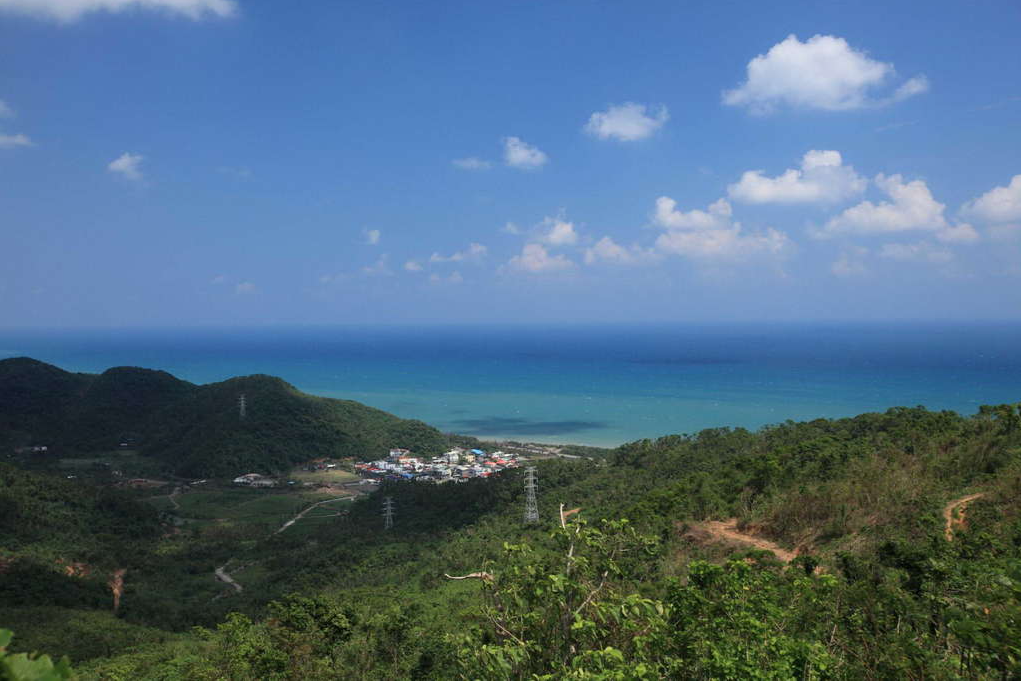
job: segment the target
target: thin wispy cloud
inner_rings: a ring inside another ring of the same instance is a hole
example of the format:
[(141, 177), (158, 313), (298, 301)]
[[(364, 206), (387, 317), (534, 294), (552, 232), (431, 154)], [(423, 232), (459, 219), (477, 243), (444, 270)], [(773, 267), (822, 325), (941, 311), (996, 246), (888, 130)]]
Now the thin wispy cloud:
[(125, 178), (132, 181), (140, 181), (144, 178), (141, 169), (141, 164), (144, 158), (142, 155), (126, 152), (108, 164), (107, 168), (109, 172), (120, 175)]
[(130, 10), (153, 10), (167, 14), (183, 16), (193, 20), (208, 18), (225, 18), (234, 16), (238, 11), (238, 4), (233, 0), (0, 0), (0, 11), (24, 14), (68, 23), (76, 21), (91, 13), (106, 12), (114, 13)]
[(456, 167), (462, 170), (473, 171), (481, 171), (490, 169), (492, 166), (492, 162), (474, 157), (466, 157), (466, 158), (453, 159), (452, 164)]

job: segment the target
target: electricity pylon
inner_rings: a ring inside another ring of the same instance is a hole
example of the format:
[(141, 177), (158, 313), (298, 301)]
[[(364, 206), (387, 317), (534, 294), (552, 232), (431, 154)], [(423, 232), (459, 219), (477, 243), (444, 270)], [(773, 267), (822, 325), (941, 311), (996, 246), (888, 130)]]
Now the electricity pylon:
[(526, 523), (535, 523), (539, 521), (539, 517), (536, 494), (537, 490), (537, 473), (535, 467), (526, 467), (525, 472), (525, 514), (524, 518)]

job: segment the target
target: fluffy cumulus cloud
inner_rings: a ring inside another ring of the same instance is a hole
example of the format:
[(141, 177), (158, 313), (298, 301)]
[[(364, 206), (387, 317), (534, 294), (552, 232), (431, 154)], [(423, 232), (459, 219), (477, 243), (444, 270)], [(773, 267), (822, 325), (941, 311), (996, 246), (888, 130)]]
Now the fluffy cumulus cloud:
[(119, 157), (108, 164), (107, 168), (109, 172), (119, 174), (128, 179), (134, 181), (141, 181), (143, 177), (140, 166), (144, 157), (142, 155), (126, 152)]
[(492, 165), (490, 161), (485, 160), (474, 157), (466, 157), (466, 158), (453, 159), (452, 164), (456, 167), (463, 170), (474, 171), (488, 170)]
[(946, 242), (965, 242), (978, 240), (978, 233), (968, 224), (951, 225), (944, 216), (945, 205), (935, 200), (925, 182), (921, 180), (905, 182), (901, 175), (886, 176), (880, 173), (875, 179), (875, 184), (891, 199), (877, 204), (870, 201), (865, 201), (847, 209), (827, 222), (819, 236), (888, 234), (909, 231), (925, 231), (934, 232), (937, 238)]
[(701, 259), (739, 259), (755, 255), (779, 255), (790, 249), (791, 243), (786, 234), (772, 228), (757, 233), (746, 233), (738, 222), (732, 221), (732, 208), (724, 198), (712, 203), (705, 212), (697, 209), (686, 212), (677, 210), (677, 202), (668, 197), (661, 197), (657, 200), (653, 221), (666, 231), (656, 239), (655, 250), (664, 255), (675, 255)]
[(781, 106), (838, 111), (888, 104), (928, 91), (928, 80), (923, 76), (917, 76), (905, 82), (888, 95), (875, 96), (876, 89), (887, 84), (895, 74), (894, 65), (871, 59), (865, 52), (852, 48), (843, 38), (826, 35), (816, 35), (804, 42), (791, 34), (783, 41), (773, 46), (766, 54), (757, 56), (747, 64), (747, 80), (738, 87), (724, 92), (722, 101), (728, 105), (748, 107), (754, 113), (768, 113)]
[(830, 150), (810, 150), (803, 156), (800, 169), (789, 169), (777, 177), (766, 177), (761, 170), (746, 171), (738, 182), (728, 186), (728, 194), (732, 200), (748, 203), (762, 204), (771, 203), (787, 204), (808, 203), (836, 203), (861, 193), (867, 187), (867, 180), (856, 173), (853, 167), (843, 165), (841, 153)]
[(686, 212), (677, 210), (677, 201), (665, 196), (657, 199), (653, 222), (662, 227), (674, 230), (708, 230), (725, 228), (729, 226), (732, 213), (731, 205), (724, 199), (720, 199), (710, 205), (706, 211), (696, 209)]
[(574, 262), (561, 254), (551, 255), (544, 245), (537, 243), (529, 243), (524, 245), (521, 254), (511, 258), (507, 266), (511, 270), (534, 273), (541, 273), (562, 271), (574, 268)]
[(879, 253), (880, 257), (902, 261), (919, 261), (940, 264), (949, 262), (953, 259), (953, 255), (948, 249), (926, 242), (918, 242), (916, 243), (896, 243), (883, 245)]
[(519, 138), (511, 136), (503, 139), (505, 163), (511, 167), (526, 170), (531, 170), (539, 168), (549, 162), (546, 154), (536, 147), (528, 144)]
[(415, 260), (409, 260), (405, 262), (403, 267), (405, 271), (412, 272), (421, 272), (423, 268), (422, 264)]
[(236, 284), (235, 289), (235, 293), (239, 295), (244, 295), (256, 293), (257, 289), (256, 285), (253, 282), (247, 281)]
[(571, 246), (577, 244), (579, 238), (578, 234), (575, 230), (573, 223), (564, 221), (563, 219), (546, 217), (542, 224), (543, 232), (540, 237), (541, 241), (549, 246), (558, 247)]
[(487, 247), (478, 243), (471, 243), (467, 249), (455, 252), (448, 256), (444, 256), (439, 253), (433, 253), (428, 260), (433, 263), (454, 262), (479, 261), (487, 255), (488, 251)]
[(237, 13), (237, 5), (235, 0), (0, 0), (0, 11), (7, 11), (33, 15), (65, 22), (71, 22), (79, 19), (87, 13), (101, 11), (114, 12), (139, 9), (153, 9), (184, 16), (196, 20), (208, 17), (230, 17)]
[(363, 235), (365, 245), (378, 245), (380, 241), (381, 237), (381, 231), (377, 229), (370, 230), (363, 230)]
[(962, 217), (979, 222), (996, 225), (1014, 222), (1021, 222), (1021, 174), (1014, 176), (1008, 185), (995, 187), (981, 196), (965, 204), (961, 211)]
[(669, 115), (666, 107), (662, 105), (647, 113), (647, 106), (629, 101), (621, 105), (611, 106), (605, 111), (593, 113), (583, 129), (588, 134), (601, 139), (615, 139), (623, 141), (634, 141), (648, 138), (668, 121)]

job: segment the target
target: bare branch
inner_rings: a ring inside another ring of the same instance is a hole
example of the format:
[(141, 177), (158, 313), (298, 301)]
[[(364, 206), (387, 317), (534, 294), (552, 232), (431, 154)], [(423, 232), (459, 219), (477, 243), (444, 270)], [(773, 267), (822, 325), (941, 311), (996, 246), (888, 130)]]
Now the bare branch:
[(602, 575), (601, 581), (597, 588), (590, 593), (589, 595), (573, 613), (575, 617), (586, 607), (604, 586), (608, 575), (608, 571), (604, 571)]
[(488, 582), (493, 581), (493, 576), (489, 573), (482, 571), (460, 576), (454, 576), (444, 573), (445, 577), (452, 580), (462, 580), (472, 578), (478, 578)]

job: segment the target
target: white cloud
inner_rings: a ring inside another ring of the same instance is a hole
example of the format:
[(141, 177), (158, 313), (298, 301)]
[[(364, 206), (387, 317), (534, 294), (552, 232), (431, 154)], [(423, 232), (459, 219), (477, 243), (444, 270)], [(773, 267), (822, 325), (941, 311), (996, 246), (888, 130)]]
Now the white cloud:
[(728, 201), (721, 198), (709, 206), (707, 211), (694, 209), (686, 213), (676, 209), (677, 201), (665, 196), (657, 199), (654, 217), (654, 222), (662, 227), (670, 229), (683, 229), (704, 230), (721, 228), (729, 225), (732, 209)]
[(453, 159), (452, 164), (459, 169), (473, 171), (488, 170), (492, 165), (492, 162), (474, 157), (465, 157), (467, 158)]
[(559, 254), (552, 257), (542, 244), (534, 243), (529, 243), (524, 246), (520, 255), (512, 257), (508, 263), (510, 269), (534, 273), (563, 271), (574, 267), (574, 262)]
[(536, 169), (549, 162), (546, 154), (536, 147), (529, 145), (517, 137), (504, 137), (504, 160), (507, 165), (515, 168), (528, 170)]
[(417, 261), (413, 260), (408, 260), (403, 267), (405, 271), (412, 272), (419, 272), (423, 270), (423, 266)]
[(364, 242), (367, 245), (378, 245), (380, 241), (381, 237), (381, 231), (377, 229), (373, 229), (371, 230), (363, 230)]
[(930, 87), (927, 77), (923, 75), (919, 75), (911, 78), (900, 86), (888, 100), (884, 100), (880, 103), (894, 103), (928, 91)]
[(1004, 187), (998, 186), (964, 205), (961, 212), (964, 217), (985, 223), (994, 224), (1013, 222), (1021, 220), (1021, 173), (1013, 177), (1008, 185)]
[(972, 225), (965, 223), (961, 223), (953, 226), (948, 226), (936, 233), (936, 237), (939, 241), (947, 243), (970, 243), (980, 240), (979, 234)]
[(79, 19), (87, 13), (100, 11), (117, 12), (132, 9), (156, 9), (171, 14), (178, 14), (196, 20), (210, 16), (229, 18), (238, 12), (235, 0), (0, 0), (0, 10), (39, 16), (65, 22), (71, 22)]
[(430, 256), (429, 261), (434, 263), (451, 262), (474, 261), (480, 260), (486, 256), (488, 252), (487, 246), (477, 243), (471, 243), (467, 249), (453, 253), (449, 256), (444, 256), (435, 252)]
[(361, 269), (362, 274), (369, 276), (391, 276), (393, 273), (389, 266), (388, 258), (390, 257), (386, 254), (382, 254), (372, 265), (366, 266)]
[(221, 274), (214, 277), (210, 282), (211, 284), (216, 285), (221, 285), (227, 281), (226, 275)]
[(28, 146), (33, 146), (33, 144), (29, 137), (23, 134), (8, 135), (4, 134), (0, 134), (0, 148), (10, 148)]
[(235, 286), (235, 293), (239, 295), (251, 294), (256, 292), (257, 289), (255, 283), (248, 281), (243, 282), (239, 283)]
[(630, 265), (656, 258), (653, 252), (644, 250), (636, 246), (628, 248), (617, 244), (611, 237), (605, 236), (585, 250), (584, 259), (585, 263), (590, 265), (599, 262), (603, 262), (622, 265)]
[(140, 169), (140, 165), (144, 157), (141, 155), (126, 152), (119, 157), (107, 165), (108, 171), (121, 174), (126, 178), (133, 181), (139, 181), (144, 178)]
[(438, 284), (446, 283), (451, 284), (459, 284), (464, 281), (463, 276), (457, 271), (456, 271), (445, 277), (434, 273), (429, 276), (429, 280), (431, 283)]
[(746, 171), (738, 182), (728, 186), (728, 194), (732, 200), (758, 204), (771, 203), (791, 204), (798, 203), (832, 203), (841, 201), (864, 191), (868, 181), (856, 173), (852, 166), (843, 166), (841, 154), (836, 151), (809, 150), (803, 157), (800, 169), (788, 169), (782, 175), (772, 178), (764, 176), (761, 170)]
[(667, 230), (655, 242), (656, 251), (663, 254), (709, 259), (715, 258), (736, 259), (758, 254), (778, 255), (790, 249), (791, 243), (786, 234), (772, 228), (756, 233), (743, 233), (740, 223), (731, 221), (732, 211), (730, 204), (724, 199), (720, 199), (709, 206), (707, 210), (678, 211), (674, 200), (668, 197), (660, 197), (657, 201), (653, 221)]
[(573, 223), (564, 221), (563, 219), (547, 217), (543, 220), (542, 224), (544, 228), (548, 228), (546, 232), (539, 237), (542, 242), (550, 246), (557, 247), (568, 246), (576, 244), (579, 238)]
[(944, 205), (936, 201), (924, 181), (916, 180), (905, 183), (899, 174), (888, 176), (881, 174), (875, 178), (875, 184), (893, 200), (876, 204), (866, 201), (847, 209), (826, 223), (823, 234), (874, 234), (916, 230), (940, 231), (950, 228), (944, 216)]
[(627, 102), (621, 105), (610, 106), (605, 112), (593, 112), (583, 130), (588, 134), (601, 139), (614, 138), (623, 141), (634, 141), (644, 139), (650, 136), (667, 122), (669, 115), (666, 107), (661, 105), (650, 115), (646, 114), (647, 106), (632, 102)]
[(13, 118), (15, 114), (14, 110), (7, 104), (2, 100), (0, 100), (0, 117), (7, 118)]
[(843, 278), (859, 277), (866, 276), (869, 272), (862, 258), (868, 254), (868, 250), (863, 248), (855, 248), (853, 247), (842, 252), (836, 261), (832, 263), (830, 270), (836, 276)]
[(522, 234), (522, 229), (512, 222), (507, 222), (501, 231), (510, 234), (514, 235), (518, 235)]
[(835, 111), (889, 104), (926, 91), (929, 83), (924, 76), (916, 76), (903, 84), (887, 97), (874, 98), (871, 91), (887, 82), (895, 73), (894, 65), (870, 59), (867, 54), (851, 47), (843, 38), (827, 35), (816, 35), (803, 43), (793, 34), (774, 46), (764, 55), (758, 55), (747, 64), (747, 81), (738, 87), (724, 92), (722, 101), (728, 105), (748, 107), (753, 113), (769, 113), (781, 105)]
[(671, 231), (659, 236), (656, 241), (656, 247), (661, 253), (701, 258), (741, 258), (756, 254), (778, 254), (790, 248), (790, 242), (785, 233), (769, 228), (765, 232), (747, 235), (742, 235), (740, 225), (736, 223), (732, 228), (701, 231)]
[(883, 245), (879, 253), (880, 257), (902, 261), (921, 261), (939, 264), (947, 263), (953, 259), (953, 254), (948, 250), (926, 242), (918, 242), (909, 244), (897, 243)]

